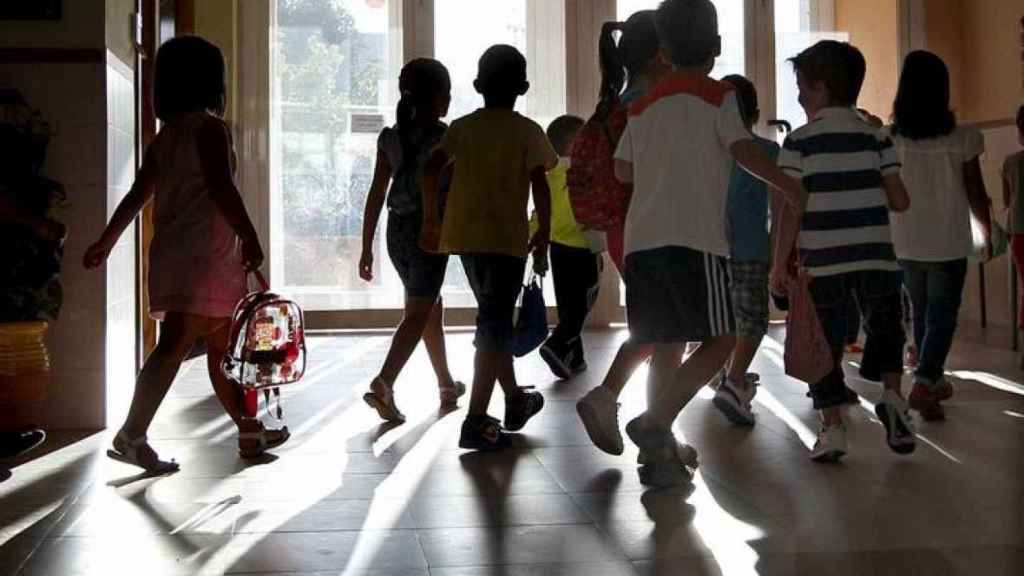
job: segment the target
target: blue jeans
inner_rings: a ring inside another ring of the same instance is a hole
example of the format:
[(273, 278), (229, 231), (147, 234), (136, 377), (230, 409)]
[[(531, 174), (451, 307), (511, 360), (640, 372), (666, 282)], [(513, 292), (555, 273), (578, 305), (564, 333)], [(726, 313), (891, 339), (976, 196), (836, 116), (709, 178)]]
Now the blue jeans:
[(967, 270), (967, 259), (938, 262), (930, 262), (903, 260), (900, 263), (904, 270), (906, 283), (912, 303), (913, 335), (918, 354), (918, 364), (915, 375), (931, 383), (937, 382), (944, 374), (945, 363), (954, 338)]

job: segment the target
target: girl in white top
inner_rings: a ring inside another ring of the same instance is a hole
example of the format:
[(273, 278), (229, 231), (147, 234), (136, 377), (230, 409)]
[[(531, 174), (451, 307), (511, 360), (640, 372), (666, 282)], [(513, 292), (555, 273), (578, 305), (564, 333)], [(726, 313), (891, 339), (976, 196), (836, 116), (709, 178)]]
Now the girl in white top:
[(904, 63), (893, 111), (892, 139), (902, 163), (901, 175), (911, 199), (910, 210), (890, 216), (894, 248), (904, 270), (906, 284), (912, 300), (914, 337), (919, 359), (909, 404), (928, 420), (943, 419), (944, 413), (939, 401), (952, 397), (952, 388), (943, 378), (945, 362), (953, 339), (967, 267), (967, 257), (972, 251), (971, 215), (979, 221), (988, 245), (990, 236), (990, 204), (982, 178), (979, 159), (984, 150), (984, 140), (977, 129), (957, 125), (949, 104), (949, 75), (945, 64), (937, 55), (922, 50), (909, 53)]
[(229, 130), (223, 120), (225, 88), (225, 65), (220, 49), (199, 37), (187, 36), (171, 39), (160, 48), (156, 61), (154, 107), (163, 127), (148, 149), (132, 187), (117, 208), (101, 238), (86, 251), (83, 265), (93, 269), (103, 264), (120, 237), (149, 199), (154, 197), (154, 237), (150, 251), (149, 295), (151, 316), (162, 321), (159, 340), (139, 374), (130, 410), (107, 455), (157, 474), (178, 470), (177, 462), (160, 460), (145, 435), (183, 360), (198, 339), (203, 338), (208, 346), (207, 365), (216, 395), (239, 429), (239, 449), (242, 457), (255, 457), (287, 440), (288, 429), (266, 430), (259, 420), (243, 416), (241, 390), (224, 377), (220, 365), (228, 343), (231, 316), (238, 301), (244, 296), (246, 271), (258, 268), (265, 256), (234, 181), (236, 162)]

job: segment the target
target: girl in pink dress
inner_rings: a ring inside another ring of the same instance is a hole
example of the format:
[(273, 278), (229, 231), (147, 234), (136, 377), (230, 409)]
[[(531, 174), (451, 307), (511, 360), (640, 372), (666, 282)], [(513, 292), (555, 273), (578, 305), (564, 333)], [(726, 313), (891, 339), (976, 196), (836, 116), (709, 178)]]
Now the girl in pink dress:
[(225, 97), (225, 65), (220, 49), (199, 37), (187, 36), (170, 40), (159, 49), (156, 66), (154, 105), (163, 127), (147, 151), (132, 188), (119, 205), (101, 238), (85, 252), (84, 264), (88, 269), (102, 266), (121, 235), (149, 199), (154, 198), (154, 237), (150, 251), (149, 295), (151, 316), (162, 321), (157, 345), (146, 361), (138, 378), (128, 417), (116, 436), (108, 456), (155, 473), (176, 472), (178, 463), (160, 460), (147, 441), (146, 433), (182, 362), (196, 341), (202, 338), (208, 345), (207, 366), (218, 399), (239, 430), (239, 454), (249, 459), (288, 440), (288, 429), (267, 430), (258, 419), (244, 417), (241, 390), (223, 376), (220, 365), (228, 343), (230, 320), (235, 306), (245, 293), (247, 271), (257, 269), (265, 257), (234, 180), (236, 162), (230, 132), (223, 119)]

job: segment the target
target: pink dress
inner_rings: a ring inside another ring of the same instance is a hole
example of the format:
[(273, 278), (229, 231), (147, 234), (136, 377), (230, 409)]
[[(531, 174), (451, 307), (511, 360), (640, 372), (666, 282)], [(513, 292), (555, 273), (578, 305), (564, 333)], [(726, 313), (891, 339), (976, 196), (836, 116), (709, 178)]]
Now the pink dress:
[(154, 236), (149, 253), (150, 268), (148, 285), (151, 317), (162, 319), (166, 312), (177, 312), (216, 318), (228, 318), (247, 290), (239, 239), (212, 199), (204, 177), (199, 155), (198, 140), (200, 128), (209, 115), (205, 113), (192, 113), (164, 125), (152, 145), (158, 175), (154, 201)]

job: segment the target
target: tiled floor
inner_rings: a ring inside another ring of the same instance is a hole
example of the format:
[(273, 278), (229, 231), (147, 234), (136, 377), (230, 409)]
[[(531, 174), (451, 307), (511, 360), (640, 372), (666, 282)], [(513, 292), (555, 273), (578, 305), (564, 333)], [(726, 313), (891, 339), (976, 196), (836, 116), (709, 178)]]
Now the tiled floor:
[[(623, 331), (588, 334), (590, 371), (570, 382), (557, 383), (535, 355), (516, 364), (522, 384), (535, 384), (547, 397), (546, 409), (525, 428), (514, 452), (484, 456), (455, 449), (462, 412), (437, 414), (433, 376), (421, 350), (398, 382), (398, 399), (410, 422), (395, 429), (381, 425), (359, 397), (384, 356), (388, 338), (382, 334), (311, 338), (312, 367), (305, 380), (284, 394), (285, 417), (295, 436), (275, 457), (250, 465), (236, 458), (234, 432), (212, 396), (200, 363), (186, 366), (149, 435), (162, 454), (180, 460), (182, 472), (163, 478), (135, 478), (133, 469), (104, 458), (110, 433), (56, 435), (43, 455), (16, 466), (0, 488), (0, 575), (271, 573), (465, 576), (482, 574), (615, 576), (630, 574), (1023, 574), (1024, 562), (1024, 374), (1015, 370), (1012, 353), (966, 340), (959, 341), (950, 364), (958, 389), (945, 423), (921, 423), (919, 450), (908, 458), (888, 451), (869, 404), (880, 393), (875, 385), (851, 378), (865, 405), (849, 409), (851, 454), (839, 465), (815, 465), (805, 457), (816, 423), (803, 385), (781, 375), (779, 334), (765, 344), (755, 366), (763, 382), (755, 407), (759, 420), (753, 431), (729, 426), (702, 393), (681, 415), (675, 430), (700, 450), (702, 465), (691, 490), (645, 491), (637, 481), (633, 446), (620, 458), (593, 449), (578, 422), (573, 402), (603, 376)], [(471, 334), (457, 330), (449, 342), (455, 372), (470, 378)], [(645, 372), (641, 368), (623, 399), (622, 424), (642, 409)], [(491, 412), (501, 414), (499, 399)]]

